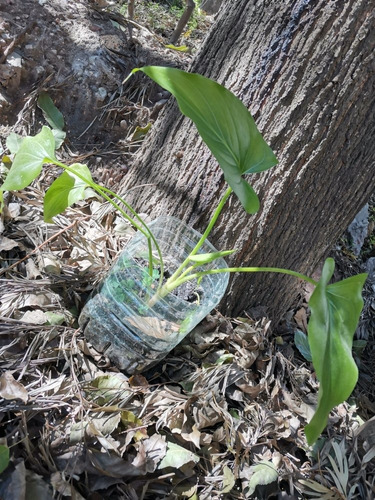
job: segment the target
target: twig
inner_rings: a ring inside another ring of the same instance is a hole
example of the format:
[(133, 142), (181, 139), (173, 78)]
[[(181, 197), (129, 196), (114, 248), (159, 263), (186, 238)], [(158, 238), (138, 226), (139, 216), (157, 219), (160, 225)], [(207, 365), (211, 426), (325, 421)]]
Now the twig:
[(181, 17), (170, 39), (170, 44), (175, 44), (178, 40), (183, 30), (187, 24), (195, 8), (195, 2), (192, 0), (186, 0), (186, 8)]
[[(31, 252), (27, 255), (21, 259), (14, 263), (8, 267), (0, 271), (0, 277), (4, 274), (29, 258), (37, 252), (46, 245), (52, 241), (57, 237), (63, 233), (70, 229), (75, 225), (77, 224), (77, 221), (74, 221), (74, 222), (59, 231), (53, 235), (45, 241), (39, 245)], [(85, 220), (87, 219), (91, 216), (87, 216), (82, 219)]]

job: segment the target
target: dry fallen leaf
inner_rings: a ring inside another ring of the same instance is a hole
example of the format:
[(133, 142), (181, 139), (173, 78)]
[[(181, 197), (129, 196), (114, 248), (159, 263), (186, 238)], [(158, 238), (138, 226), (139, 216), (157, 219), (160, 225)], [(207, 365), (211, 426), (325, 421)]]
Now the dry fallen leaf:
[(198, 463), (200, 459), (199, 456), (184, 448), (174, 443), (168, 442), (167, 445), (167, 452), (165, 456), (157, 468), (161, 469), (171, 467), (175, 469), (179, 469), (186, 464), (191, 462)]
[(11, 372), (7, 371), (0, 376), (0, 396), (7, 400), (13, 400), (17, 399), (21, 400), (26, 404), (28, 400), (28, 395), (27, 391), (23, 385), (15, 380)]
[(133, 466), (137, 467), (142, 474), (150, 473), (154, 472), (161, 461), (166, 456), (167, 448), (167, 444), (164, 436), (154, 434), (149, 438), (138, 442), (135, 446), (137, 450), (137, 454), (132, 463)]
[(42, 276), (34, 261), (35, 260), (29, 259), (28, 260), (26, 264), (26, 270), (27, 278), (31, 280)]
[(2, 236), (0, 239), (0, 252), (3, 251), (8, 251), (13, 249), (14, 248), (19, 246), (19, 243), (16, 241), (12, 239)]
[(46, 313), (41, 310), (35, 310), (33, 311), (27, 311), (20, 319), (21, 322), (28, 323), (38, 325), (48, 324), (48, 318), (46, 315)]
[(69, 481), (64, 478), (62, 473), (58, 471), (51, 474), (50, 480), (54, 490), (58, 492), (61, 496), (74, 498), (76, 500), (85, 500), (73, 486), (70, 481)]

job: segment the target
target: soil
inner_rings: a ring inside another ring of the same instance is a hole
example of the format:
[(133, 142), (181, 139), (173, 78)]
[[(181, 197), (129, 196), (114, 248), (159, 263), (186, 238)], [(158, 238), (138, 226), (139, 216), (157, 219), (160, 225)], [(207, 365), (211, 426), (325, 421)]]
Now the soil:
[[(169, 65), (185, 68), (191, 60), (191, 54), (166, 48), (168, 32), (163, 36), (150, 32), (147, 27), (132, 28), (132, 38), (129, 32), (131, 26), (119, 12), (118, 6), (101, 1), (35, 0), (0, 0), (0, 51), (1, 56), (0, 73), (0, 135), (4, 141), (11, 131), (31, 133), (38, 129), (42, 120), (41, 114), (34, 103), (41, 90), (46, 90), (65, 118), (67, 135), (67, 146), (80, 154), (89, 151), (91, 162), (96, 161), (95, 168), (108, 162), (108, 155), (112, 166), (118, 161), (122, 163), (124, 154), (134, 151), (134, 145), (130, 148), (128, 143), (137, 126), (143, 127), (153, 122), (165, 103), (168, 94), (151, 82), (144, 86), (140, 97), (138, 81), (141, 76), (135, 76), (126, 86), (122, 83), (133, 68), (148, 65)], [(142, 13), (142, 4), (136, 7), (135, 21), (139, 22), (137, 12)], [(191, 39), (190, 50), (194, 50), (198, 42)], [(211, 22), (204, 20), (202, 34)]]

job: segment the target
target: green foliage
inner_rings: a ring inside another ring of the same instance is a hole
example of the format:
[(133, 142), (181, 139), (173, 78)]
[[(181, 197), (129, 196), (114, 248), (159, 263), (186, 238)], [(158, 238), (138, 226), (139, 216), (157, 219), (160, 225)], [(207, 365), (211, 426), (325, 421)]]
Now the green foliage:
[(242, 102), (229, 91), (217, 83), (200, 75), (189, 73), (173, 68), (150, 66), (133, 70), (133, 72), (142, 71), (176, 97), (181, 112), (194, 122), (200, 135), (209, 148), (224, 172), (225, 179), (237, 196), (248, 213), (255, 213), (259, 208), (259, 199), (251, 186), (242, 176), (243, 174), (258, 173), (266, 170), (277, 164), (276, 157), (259, 132), (251, 115)]
[[(141, 17), (145, 20), (142, 24), (146, 25), (147, 27), (160, 36), (165, 37), (174, 30), (186, 7), (185, 0), (164, 1), (164, 2), (148, 0), (147, 2), (138, 2), (135, 7), (135, 21)], [(195, 0), (196, 6), (188, 22), (185, 33), (182, 35), (187, 38), (194, 38), (194, 30), (198, 27), (200, 22), (206, 16), (199, 9), (200, 0)], [(127, 16), (127, 3), (119, 9), (123, 15)]]
[[(87, 188), (88, 184), (93, 182), (90, 171), (86, 165), (77, 163), (69, 166), (69, 171), (65, 171), (55, 180), (47, 191), (44, 198), (44, 220), (47, 222), (52, 222), (52, 217), (53, 217), (61, 213), (68, 207), (81, 200), (85, 199), (87, 195)], [(79, 178), (74, 174), (80, 174)], [(82, 180), (84, 177), (86, 181)]]
[(248, 484), (247, 491), (247, 495), (253, 495), (257, 487), (268, 485), (278, 480), (278, 473), (276, 468), (272, 462), (264, 460), (250, 467), (249, 471), (251, 475)]
[(9, 463), (10, 456), (8, 447), (4, 445), (0, 445), (0, 474), (8, 467)]
[[(317, 412), (306, 428), (306, 434), (309, 444), (314, 443), (325, 427), (330, 410), (349, 397), (357, 381), (358, 373), (352, 354), (353, 337), (363, 305), (361, 293), (366, 277), (364, 273), (333, 284), (328, 284), (334, 272), (334, 260), (327, 259), (319, 283), (294, 271), (276, 268), (229, 268), (197, 272), (197, 267), (211, 262), (218, 258), (232, 254), (234, 250), (199, 254), (199, 250), (207, 238), (233, 189), (248, 213), (255, 213), (259, 207), (259, 200), (252, 187), (242, 176), (246, 174), (265, 171), (278, 163), (275, 156), (257, 129), (253, 119), (244, 105), (230, 92), (215, 82), (198, 75), (171, 68), (145, 67), (140, 69), (176, 97), (182, 113), (193, 120), (201, 136), (223, 169), (225, 178), (230, 186), (220, 202), (204, 234), (189, 256), (162, 287), (163, 261), (159, 246), (147, 226), (133, 209), (121, 198), (109, 190), (94, 183), (87, 166), (78, 163), (68, 166), (55, 159), (55, 139), (51, 130), (46, 126), (34, 137), (20, 138), (14, 134), (7, 139), (7, 146), (15, 156), (5, 181), (0, 190), (0, 202), (3, 192), (22, 189), (30, 184), (39, 174), (44, 163), (51, 163), (61, 167), (65, 171), (53, 183), (47, 191), (44, 201), (44, 214), (47, 222), (74, 203), (85, 198), (88, 186), (94, 189), (147, 237), (149, 268), (143, 273), (143, 285), (149, 287), (159, 277), (159, 287), (148, 303), (150, 307), (180, 284), (193, 279), (201, 280), (204, 275), (219, 272), (279, 272), (303, 279), (317, 286), (310, 300), (311, 316), (308, 328), (308, 346), (303, 332), (297, 332), (295, 339), (296, 345), (307, 359), (311, 356), (320, 384)], [(63, 121), (51, 101), (42, 95), (40, 104), (50, 124), (57, 127), (63, 126)], [(131, 287), (135, 285), (124, 277), (124, 281), (110, 283), (120, 298), (125, 296), (122, 287)], [(181, 451), (177, 445), (169, 443), (164, 468), (168, 461), (178, 459)], [(121, 201), (135, 217), (131, 218), (119, 205)], [(195, 460), (195, 455), (180, 458), (182, 462)], [(157, 257), (153, 260), (152, 243), (157, 250)], [(152, 267), (155, 260), (160, 267), (160, 272)], [(0, 452), (5, 456), (7, 450), (0, 448)], [(182, 322), (180, 334), (185, 326)]]
[(40, 133), (33, 137), (25, 137), (20, 145), (10, 170), (6, 178), (4, 183), (1, 187), (1, 191), (6, 191), (19, 190), (29, 186), (34, 179), (40, 174), (43, 164), (53, 162), (55, 158), (55, 140), (51, 130), (47, 127), (43, 127)]
[(7, 137), (6, 144), (6, 146), (10, 152), (12, 154), (16, 154), (18, 151), (24, 138), (13, 132)]
[(305, 430), (309, 444), (314, 443), (327, 424), (328, 415), (331, 409), (348, 398), (356, 385), (358, 374), (358, 370), (352, 355), (352, 348), (353, 338), (363, 305), (361, 293), (367, 274), (357, 275), (339, 282), (328, 284), (333, 274), (335, 265), (333, 259), (327, 259), (324, 265), (321, 278), (310, 299), (309, 304), (311, 311), (311, 316), (308, 326), (308, 337), (314, 366), (320, 385), (317, 411)]
[(298, 330), (296, 330), (294, 337), (294, 341), (297, 348), (302, 355), (307, 361), (312, 362), (312, 359), (311, 352), (307, 335), (305, 335), (302, 331)]
[(167, 447), (167, 451), (165, 456), (159, 464), (158, 469), (163, 469), (169, 467), (171, 467), (179, 469), (186, 464), (191, 462), (196, 463), (200, 461), (199, 456), (180, 446), (172, 442), (168, 442)]
[(143, 270), (142, 281), (142, 286), (146, 287), (150, 287), (154, 281), (158, 279), (160, 276), (160, 272), (157, 270), (159, 269), (153, 269), (151, 276), (147, 269), (145, 269)]
[(41, 92), (37, 101), (38, 105), (42, 111), (45, 119), (52, 129), (52, 132), (55, 138), (56, 148), (57, 150), (65, 140), (66, 134), (63, 130), (65, 125), (63, 116), (61, 112), (57, 109), (52, 100), (46, 92)]
[(192, 255), (189, 255), (188, 260), (196, 264), (197, 264), (201, 265), (210, 263), (219, 258), (221, 258), (232, 254), (236, 251), (234, 250), (229, 250), (225, 251), (221, 251), (210, 253), (204, 253)]

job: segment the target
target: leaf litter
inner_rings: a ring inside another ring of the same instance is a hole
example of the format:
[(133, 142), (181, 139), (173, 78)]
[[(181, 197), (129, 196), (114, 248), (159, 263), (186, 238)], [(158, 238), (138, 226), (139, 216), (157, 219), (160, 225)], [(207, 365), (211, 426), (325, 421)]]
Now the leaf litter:
[[(1, 418), (5, 441), (1, 450), (4, 456), (9, 448), (10, 458), (0, 485), (1, 495), (20, 477), (28, 489), (32, 474), (58, 498), (234, 498), (272, 498), (284, 491), (293, 498), (365, 498), (374, 486), (375, 445), (369, 432), (365, 432), (354, 407), (344, 403), (332, 412), (328, 430), (329, 438), (323, 437), (319, 448), (309, 449), (302, 429), (313, 412), (318, 385), (309, 363), (302, 360), (297, 349), (288, 354), (275, 339), (268, 319), (255, 321), (250, 318), (225, 319), (216, 312), (202, 323), (156, 367), (141, 375), (127, 377), (86, 342), (77, 326), (77, 315), (93, 286), (109, 267), (129, 237), (131, 232), (115, 233), (113, 228), (114, 214), (108, 211), (101, 216), (86, 217), (96, 209), (96, 200), (92, 199), (56, 218), (57, 226), (43, 225), (40, 192), (34, 187), (19, 201), (20, 212), (7, 222), (18, 245), (2, 252), (0, 351), (3, 373), (0, 378)], [(30, 199), (33, 207), (33, 224), (22, 215)], [(56, 264), (46, 266), (45, 254)]]
[[(54, 218), (54, 225), (43, 223), (42, 193), (55, 174), (52, 169), (25, 191), (13, 193), (2, 217), (0, 243), (0, 419), (3, 436), (0, 440), (0, 496), (10, 500), (26, 498), (26, 490), (35, 498), (116, 499), (194, 499), (297, 498), (356, 499), (373, 498), (375, 494), (375, 451), (374, 432), (375, 396), (361, 378), (356, 396), (368, 421), (363, 423), (354, 404), (344, 403), (332, 411), (327, 431), (314, 448), (308, 448), (302, 429), (311, 418), (317, 400), (318, 384), (308, 357), (304, 335), (308, 314), (305, 306), (298, 309), (291, 321), (293, 335), (287, 329), (276, 337), (268, 319), (224, 318), (218, 313), (208, 317), (156, 367), (141, 375), (127, 377), (87, 343), (77, 325), (78, 314), (92, 289), (101, 279), (133, 233), (132, 229), (107, 206), (93, 196)], [(150, 122), (150, 109), (126, 100), (126, 113), (142, 115), (137, 126), (129, 129), (127, 139), (130, 155)], [(103, 110), (108, 116), (124, 111), (124, 98), (120, 95)], [(33, 91), (22, 112), (33, 116), (38, 91)], [(373, 373), (373, 356), (364, 368), (365, 375)], [(75, 156), (75, 162), (84, 161), (89, 154)]]

